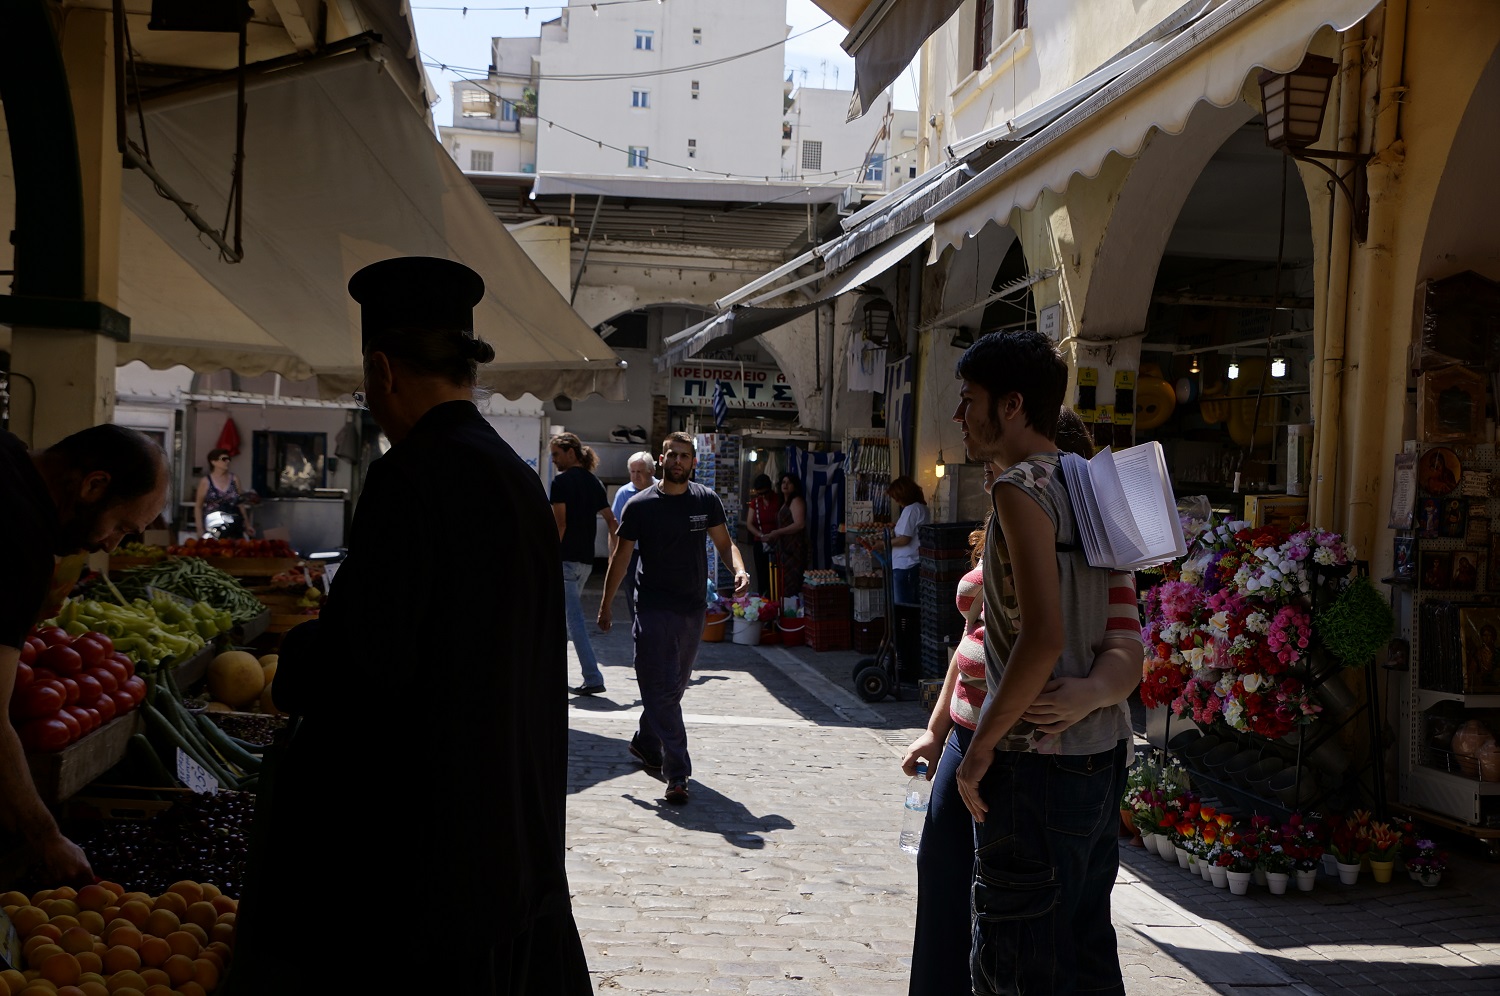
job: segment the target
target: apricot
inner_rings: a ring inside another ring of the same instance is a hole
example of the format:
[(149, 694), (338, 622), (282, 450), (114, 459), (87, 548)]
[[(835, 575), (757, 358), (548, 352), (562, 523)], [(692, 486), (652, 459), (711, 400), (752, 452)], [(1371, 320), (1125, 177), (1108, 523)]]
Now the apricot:
[(39, 966), (43, 978), (59, 986), (73, 986), (79, 981), (81, 974), (80, 965), (74, 956), (64, 951), (60, 951), (45, 959)]
[(154, 910), (169, 910), (180, 917), (184, 914), (189, 904), (188, 900), (179, 893), (173, 892), (168, 892), (157, 898), (152, 904)]
[(207, 991), (211, 991), (217, 987), (221, 973), (220, 968), (212, 961), (206, 958), (198, 958), (193, 961), (192, 966), (194, 975), (192, 980), (198, 983)]
[(77, 904), (81, 910), (101, 910), (113, 904), (114, 894), (96, 883), (83, 886), (76, 898)]
[(144, 992), (144, 996), (176, 996), (173, 990), (168, 985), (162, 984), (151, 984)]
[(175, 991), (182, 996), (207, 996), (207, 993), (203, 986), (194, 981), (191, 981), (180, 984)]
[(141, 965), (140, 953), (133, 947), (122, 944), (118, 944), (109, 948), (103, 957), (103, 964), (106, 975), (111, 976), (124, 972), (133, 972), (139, 969)]
[(168, 889), (168, 893), (181, 895), (189, 904), (205, 900), (205, 889), (203, 885), (190, 880), (183, 880), (172, 884)]
[(75, 926), (64, 931), (58, 943), (63, 950), (74, 955), (85, 952), (93, 952), (94, 934), (80, 926)]
[(85, 996), (109, 996), (108, 989), (103, 981), (85, 981), (80, 984), (79, 988), (84, 992)]
[(46, 960), (56, 954), (67, 954), (64, 950), (55, 944), (49, 942), (33, 947), (27, 956), (27, 963), (33, 968), (39, 971)]
[(41, 890), (33, 894), (29, 904), (40, 907), (42, 903), (55, 897), (55, 890)]
[(119, 903), (114, 903), (99, 911), (106, 924), (115, 919), (121, 916)]
[(0, 972), (0, 982), (3, 982), (12, 993), (18, 993), (28, 983), (22, 972), (14, 969), (6, 969)]
[(211, 935), (211, 941), (229, 944), (233, 944), (235, 928), (232, 924), (217, 924), (212, 928)]
[(201, 945), (206, 945), (210, 941), (209, 931), (194, 923), (186, 922), (181, 925), (181, 931), (189, 934), (196, 938)]
[(129, 989), (137, 993), (143, 993), (147, 987), (147, 983), (138, 972), (131, 970), (116, 973), (107, 979), (106, 985), (110, 993), (119, 993), (123, 989)]
[(91, 950), (74, 955), (77, 959), (82, 973), (100, 973), (102, 969), (102, 957)]
[(162, 967), (174, 985), (194, 980), (194, 971), (193, 960), (183, 955), (174, 954), (168, 958)]
[(147, 968), (141, 970), (140, 974), (143, 980), (150, 986), (157, 986), (157, 985), (170, 987), (170, 981), (165, 971), (159, 968)]
[(237, 912), (237, 902), (231, 898), (226, 896), (220, 895), (209, 901), (218, 913)]
[(52, 918), (49, 925), (59, 930), (60, 934), (71, 928), (76, 928), (80, 926), (81, 922), (76, 915), (60, 915)]
[(24, 937), (29, 937), (37, 928), (47, 924), (50, 917), (37, 907), (30, 905), (22, 905), (11, 916), (12, 923), (18, 933)]
[(66, 985), (58, 988), (57, 992), (57, 996), (84, 996), (84, 991), (76, 985)]
[(207, 950), (218, 953), (221, 958), (227, 965), (232, 956), (232, 942), (213, 941), (207, 946)]
[(111, 948), (121, 945), (138, 951), (143, 940), (142, 931), (133, 925), (128, 924), (115, 927), (109, 931), (104, 940), (105, 944)]
[(58, 990), (56, 986), (44, 980), (33, 980), (21, 992), (18, 996), (55, 996)]
[(60, 916), (75, 916), (79, 910), (77, 903), (70, 899), (51, 898), (38, 905), (50, 918)]
[(201, 901), (190, 905), (183, 916), (183, 921), (194, 923), (206, 929), (212, 927), (221, 913), (211, 902)]
[(143, 938), (140, 950), (143, 965), (153, 967), (160, 966), (173, 952), (166, 940), (152, 936)]
[(131, 900), (120, 907), (120, 916), (136, 926), (143, 928), (153, 911), (152, 907), (148, 903), (136, 900)]
[(31, 933), (30, 937), (45, 937), (55, 942), (60, 939), (62, 932), (62, 928), (54, 924), (47, 923), (39, 926)]
[(142, 902), (150, 906), (153, 902), (153, 897), (145, 892), (137, 891), (122, 893), (118, 898), (119, 904), (123, 906), (125, 902), (134, 901)]
[(34, 964), (37, 959), (33, 956), (37, 949), (43, 946), (55, 946), (55, 942), (51, 938), (40, 936), (30, 938), (22, 944), (22, 950), (23, 958), (27, 964)]
[(30, 904), (30, 899), (26, 894), (15, 890), (9, 890), (0, 895), (0, 906), (24, 906)]
[(180, 930), (167, 935), (166, 941), (170, 948), (170, 953), (183, 955), (191, 959), (198, 957), (201, 952), (203, 945), (196, 937), (184, 930)]

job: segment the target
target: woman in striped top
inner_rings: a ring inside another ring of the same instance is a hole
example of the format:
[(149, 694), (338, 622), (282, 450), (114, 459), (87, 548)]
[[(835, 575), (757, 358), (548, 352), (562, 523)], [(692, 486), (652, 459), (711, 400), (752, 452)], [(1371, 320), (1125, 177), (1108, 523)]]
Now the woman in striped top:
[[(901, 763), (907, 775), (914, 775), (918, 760), (924, 760), (933, 783), (927, 818), (917, 858), (919, 893), (909, 989), (911, 996), (943, 996), (970, 991), (970, 888), (973, 878), (974, 840), (972, 818), (957, 791), (955, 773), (972, 738), (987, 691), (984, 640), (982, 555), (985, 533), (984, 524), (970, 535), (972, 568), (957, 585), (956, 604), (965, 621), (965, 631), (953, 657), (926, 732), (912, 744)], [(1049, 682), (1023, 718), (1040, 728), (1037, 750), (1046, 752), (1049, 740), (1094, 710), (1117, 703), (1100, 701), (1105, 688), (1091, 679), (1063, 678)], [(1141, 633), (1132, 573), (1111, 571), (1107, 630)], [(1094, 450), (1086, 425), (1065, 405), (1059, 417), (1056, 439), (1057, 448), (1089, 458)], [(983, 482), (986, 493), (991, 490), (998, 468), (986, 461)]]

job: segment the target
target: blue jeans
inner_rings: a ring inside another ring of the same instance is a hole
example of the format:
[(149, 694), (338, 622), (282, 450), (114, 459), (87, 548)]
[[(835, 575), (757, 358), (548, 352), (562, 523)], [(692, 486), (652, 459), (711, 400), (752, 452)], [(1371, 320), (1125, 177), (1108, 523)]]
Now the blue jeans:
[(976, 854), (972, 899), (974, 919), (971, 957), (972, 991), (977, 996), (1066, 996), (1077, 993), (1124, 995), (1115, 933), (1111, 922), (1109, 900), (1119, 863), (1115, 832), (1120, 797), (1124, 789), (1125, 744), (1094, 755), (1060, 755), (998, 751), (979, 788), (989, 810), (985, 822), (975, 824)]
[(893, 568), (893, 600), (896, 604), (911, 605), (919, 605), (919, 567), (914, 566), (907, 568)]
[(562, 565), (566, 600), (566, 619), (569, 638), (573, 643), (580, 661), (583, 686), (602, 686), (604, 682), (591, 642), (588, 628), (589, 622), (583, 610), (581, 599), (582, 589), (592, 572), (592, 564), (564, 561)]
[(955, 725), (945, 744), (932, 781), (928, 812), (917, 856), (918, 893), (909, 990), (910, 996), (951, 996), (970, 992), (969, 954), (971, 946), (970, 895), (974, 866), (974, 822), (956, 787), (956, 771), (972, 739), (974, 731)]
[(692, 771), (681, 707), (682, 697), (690, 680), (702, 635), (703, 615), (701, 610), (685, 613), (664, 609), (643, 609), (637, 606), (633, 631), (635, 650), (635, 667), (642, 705), (642, 711), (636, 743), (647, 756), (659, 752), (662, 762), (662, 774), (668, 781), (688, 778)]

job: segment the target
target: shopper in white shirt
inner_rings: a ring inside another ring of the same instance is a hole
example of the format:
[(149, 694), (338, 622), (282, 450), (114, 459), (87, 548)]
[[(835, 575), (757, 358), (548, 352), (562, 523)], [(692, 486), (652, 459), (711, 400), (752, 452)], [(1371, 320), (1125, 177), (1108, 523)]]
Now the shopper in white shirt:
[(892, 480), (886, 492), (900, 510), (891, 538), (893, 582), (893, 597), (896, 604), (915, 605), (919, 603), (918, 588), (920, 559), (918, 537), (918, 528), (931, 520), (921, 487), (911, 477), (903, 475)]

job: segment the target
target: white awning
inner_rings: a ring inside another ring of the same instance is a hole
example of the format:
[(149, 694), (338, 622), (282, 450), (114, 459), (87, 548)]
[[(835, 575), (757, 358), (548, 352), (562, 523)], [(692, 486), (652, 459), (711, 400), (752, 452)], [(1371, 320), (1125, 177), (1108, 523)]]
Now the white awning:
[[(119, 348), (120, 363), (138, 359), (157, 369), (181, 363), (205, 372), (226, 367), (248, 375), (272, 371), (298, 379), (316, 374), (325, 395), (350, 391), (361, 378), (359, 310), (345, 290), (350, 275), (369, 263), (394, 256), (429, 255), (461, 260), (485, 278), (486, 296), (475, 309), (476, 333), (493, 344), (498, 358), (481, 370), (481, 382), (507, 396), (624, 397), (624, 373), (614, 352), (585, 324), (515, 242), (435, 138), (427, 121), (380, 62), (354, 53), (311, 68), (267, 75), (248, 94), (243, 232), (244, 261), (229, 265), (142, 173), (128, 169), (123, 182), (119, 310), (132, 318), (132, 340)], [(230, 87), (146, 105), (146, 125), (154, 167), (206, 219), (222, 220), (234, 147), (234, 91)]]
[(1139, 153), (1153, 129), (1179, 135), (1199, 101), (1226, 108), (1240, 99), (1248, 75), (1259, 67), (1285, 73), (1301, 63), (1315, 34), (1326, 26), (1342, 31), (1362, 20), (1379, 0), (1229, 0), (1152, 53), (1150, 57), (1116, 78), (928, 210), (924, 218), (937, 224), (932, 257), (976, 234), (989, 222), (1008, 225), (1013, 210), (1033, 208), (1044, 190), (1063, 193), (1073, 175), (1096, 176), (1110, 153), (1131, 157)]
[[(756, 306), (760, 302), (779, 296), (788, 288), (773, 290), (744, 304), (737, 304), (664, 340), (662, 352), (655, 360), (658, 369), (665, 369), (680, 359), (696, 355), (706, 349), (717, 349), (747, 340), (791, 321), (885, 272), (925, 243), (933, 235), (933, 225), (927, 224), (908, 231), (860, 257), (844, 272), (835, 276), (808, 301), (789, 307), (770, 308)], [(833, 276), (833, 269), (826, 269), (820, 276)]]
[(536, 197), (564, 194), (683, 201), (701, 201), (756, 204), (824, 204), (838, 202), (848, 189), (848, 185), (828, 185), (768, 178), (762, 182), (688, 175), (669, 177), (618, 175), (567, 174), (547, 172), (536, 174), (532, 192)]

